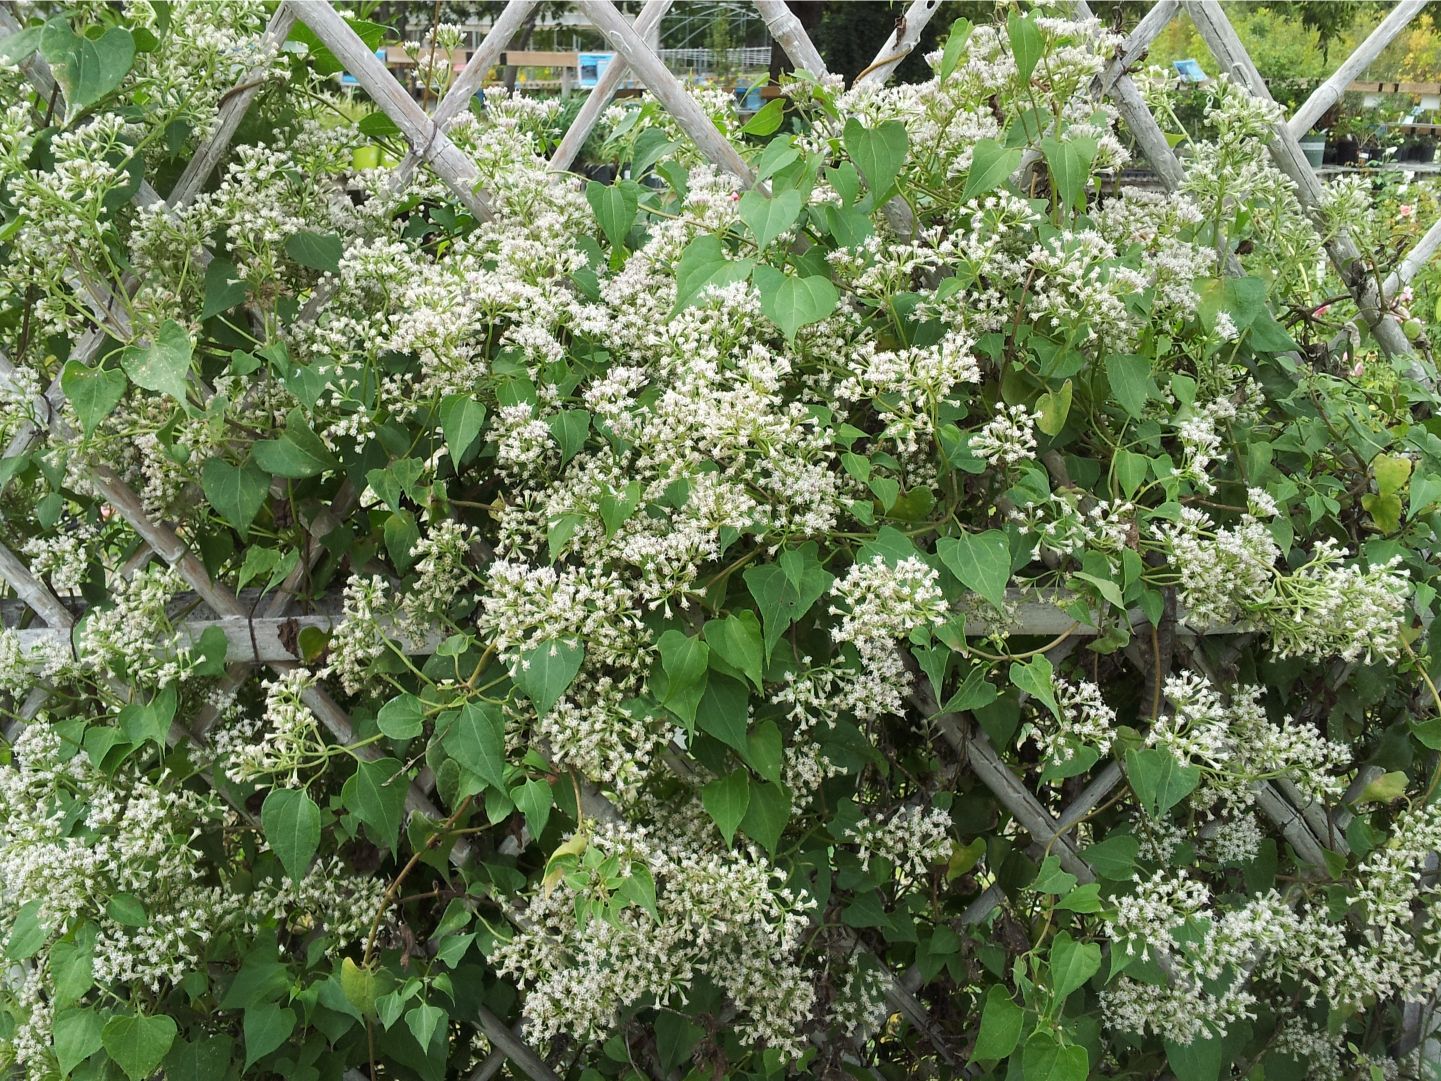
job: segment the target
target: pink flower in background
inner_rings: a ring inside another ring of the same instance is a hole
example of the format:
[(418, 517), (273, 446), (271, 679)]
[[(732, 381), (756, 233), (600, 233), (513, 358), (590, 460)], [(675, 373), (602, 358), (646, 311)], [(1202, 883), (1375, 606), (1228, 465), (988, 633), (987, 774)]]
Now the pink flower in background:
[(1398, 213), (1401, 218), (1405, 219), (1409, 219), (1413, 217), (1415, 212), (1415, 205), (1409, 204), (1401, 204), (1398, 208)]

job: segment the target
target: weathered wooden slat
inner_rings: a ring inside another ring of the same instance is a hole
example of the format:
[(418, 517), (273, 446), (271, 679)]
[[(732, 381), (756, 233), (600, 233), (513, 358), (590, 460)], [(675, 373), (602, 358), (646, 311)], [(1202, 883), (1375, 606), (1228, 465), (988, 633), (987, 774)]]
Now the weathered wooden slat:
[(270, 53), (277, 50), (287, 37), (295, 20), (294, 11), (283, 3), (275, 12), (258, 44), (266, 59), (224, 95), (219, 106), (215, 130), (191, 159), (170, 193), (168, 203), (173, 209), (187, 205), (203, 187), (227, 150), (234, 135), (255, 97), (263, 87)]
[[(592, 90), (554, 152), (550, 161), (550, 169), (562, 173), (569, 170), (583, 145), (624, 79), (630, 74), (631, 68), (624, 56), (617, 55), (611, 61)], [(671, 8), (672, 0), (649, 0), (636, 19), (634, 25), (636, 34), (644, 40), (658, 27), (663, 16)]]
[(331, 51), (397, 126), (415, 151), (426, 160), (462, 203), (479, 219), (487, 220), (493, 215), (488, 200), (480, 193), (478, 171), (473, 161), (454, 144), (444, 132), (397, 81), (359, 36), (327, 2), (305, 2), (286, 0), (287, 4)]
[(660, 60), (609, 0), (577, 0), (577, 6), (606, 38), (667, 110), (707, 159), (739, 178), (747, 188), (754, 185), (754, 173), (675, 76)]
[(1363, 73), (1384, 49), (1426, 5), (1426, 0), (1400, 0), (1375, 29), (1329, 78), (1318, 87), (1298, 109), (1288, 123), (1289, 132), (1297, 139), (1306, 134), (1328, 109), (1340, 99), (1352, 81)]
[(800, 21), (783, 0), (755, 0), (755, 5), (765, 22), (769, 32), (796, 68), (818, 76), (824, 75), (827, 69), (823, 59), (809, 37)]
[(941, 9), (941, 0), (912, 0), (904, 13), (897, 21), (895, 31), (881, 47), (872, 63), (856, 77), (854, 85), (881, 84), (889, 79), (898, 65), (907, 58), (919, 43), (924, 30), (932, 18)]
[[(1427, 370), (1380, 297), (1376, 283), (1351, 235), (1343, 229), (1330, 231), (1325, 240), (1325, 248), (1342, 282), (1351, 292), (1359, 311), (1384, 353), (1407, 362), (1411, 378), (1434, 387), (1436, 374)], [(1254, 96), (1270, 103), (1270, 92), (1218, 0), (1186, 0), (1186, 11), (1222, 67)], [(1285, 121), (1275, 124), (1269, 147), (1277, 167), (1295, 183), (1297, 199), (1310, 215), (1319, 215), (1323, 199), (1320, 182)]]

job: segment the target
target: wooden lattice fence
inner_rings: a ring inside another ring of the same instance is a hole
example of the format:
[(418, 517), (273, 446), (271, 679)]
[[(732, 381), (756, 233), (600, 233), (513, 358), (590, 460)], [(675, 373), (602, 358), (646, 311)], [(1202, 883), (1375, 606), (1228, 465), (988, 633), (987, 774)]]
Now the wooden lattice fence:
[[(391, 191), (403, 190), (422, 169), (429, 169), (481, 221), (493, 214), (474, 162), (447, 135), (448, 124), (463, 113), (535, 4), (533, 0), (510, 0), (443, 99), (428, 113), (394, 77), (344, 18), (325, 0), (284, 0), (270, 21), (261, 46), (272, 54), (298, 21), (309, 28), (399, 129), (411, 150), (390, 175)], [(306, 627), (328, 630), (339, 621), (339, 598), (311, 601), (304, 613), (293, 610), (293, 599), (322, 550), (317, 542), (278, 589), (263, 597), (240, 596), (212, 577), (175, 529), (147, 513), (138, 494), (103, 464), (92, 472), (93, 486), (144, 542), (125, 564), (130, 572), (157, 558), (177, 569), (192, 590), (183, 629), (193, 640), (212, 627), (224, 633), (230, 659), (221, 694), (235, 689), (259, 667), (284, 672), (298, 665), (294, 635)], [(704, 157), (750, 186), (758, 184), (751, 169), (646, 42), (672, 0), (649, 0), (632, 23), (608, 0), (578, 0), (577, 5), (617, 53), (558, 146), (551, 161), (558, 183), (568, 182), (566, 172), (623, 79), (638, 79), (670, 113)], [(1194, 22), (1225, 71), (1257, 97), (1269, 98), (1266, 86), (1218, 0), (1160, 0), (1151, 7), (1091, 89), (1115, 105), (1151, 169), (1168, 191), (1180, 188), (1186, 173), (1129, 74), (1169, 22), (1184, 14)], [(942, 712), (926, 691), (917, 690), (912, 702), (1039, 847), (1052, 853), (1082, 884), (1097, 879), (1069, 833), (1124, 780), (1114, 761), (1097, 773), (1063, 813), (1051, 814), (968, 716)], [(1308, 212), (1319, 213), (1322, 190), (1297, 141), (1425, 6), (1425, 0), (1403, 0), (1287, 121), (1275, 127), (1269, 149)], [(1438, 220), (1381, 284), (1368, 270), (1356, 245), (1344, 231), (1330, 233), (1325, 249), (1381, 348), (1392, 357), (1407, 358), (1418, 381), (1436, 384), (1393, 316), (1391, 302), (1441, 246)], [(0, 610), (26, 647), (70, 640), (84, 607), (77, 599), (55, 595), (11, 549), (0, 543), (0, 574), (16, 597)], [(1319, 806), (1284, 781), (1263, 784), (1258, 804), (1303, 859), (1324, 868), (1326, 848), (1345, 850), (1345, 810)], [(134, 199), (140, 206), (184, 207), (198, 195), (221, 162), (263, 80), (256, 71), (223, 97), (218, 123), (165, 200), (145, 182)], [(964, 1068), (954, 1052), (961, 1034), (944, 1030), (916, 997), (924, 978), (914, 970), (889, 976), (888, 1003), (952, 1069)], [(477, 1021), (494, 1049), (473, 1080), (494, 1076), (507, 1062), (534, 1081), (556, 1081), (557, 1074), (504, 1020), (484, 1011)], [(1013, 633), (1064, 638), (1049, 654), (1057, 660), (1097, 628), (1080, 625), (1055, 602), (1018, 595)], [(860, 79), (882, 84), (917, 45), (940, 0), (913, 0)], [(827, 72), (820, 53), (782, 0), (756, 0), (767, 27), (795, 66), (819, 77)], [(7, 459), (23, 454), (46, 436), (74, 437), (61, 413), (62, 392), (58, 377), (35, 407), (39, 422), (25, 426), (3, 451)], [(351, 719), (322, 687), (309, 687), (304, 700), (339, 742), (353, 741)], [(103, 285), (80, 279), (75, 288), (100, 325), (127, 336)], [(1241, 636), (1235, 627), (1190, 626), (1179, 612), (1176, 648), (1204, 666), (1198, 636)], [(347, 484), (333, 506), (305, 524), (317, 539), (353, 509), (358, 494)], [(439, 820), (432, 777), (423, 772), (407, 795), (407, 808)], [(24, 62), (25, 73), (42, 98), (52, 98), (55, 83), (43, 60), (35, 55)], [(979, 924), (1005, 898), (999, 886), (991, 886), (969, 907), (964, 920)], [(204, 744), (214, 713), (209, 710), (170, 737)], [(108, 337), (98, 328), (76, 345), (73, 357), (92, 363)], [(1426, 1037), (1428, 1013), (1416, 1005), (1405, 1042), (1414, 1047)], [(602, 818), (614, 813), (600, 791), (586, 790), (587, 811)], [(1143, 677), (1150, 675), (1152, 660), (1133, 643), (1126, 653)], [(23, 704), (22, 717), (35, 717), (47, 698), (38, 687)], [(409, 645), (418, 656), (432, 651), (442, 636), (437, 633)], [(0, 7), (0, 33), (20, 29), (12, 13)], [(991, 631), (982, 619), (970, 621), (965, 633), (983, 636)], [(463, 840), (449, 852), (456, 865), (470, 858)], [(322, 297), (303, 309), (300, 319), (313, 318)], [(1373, 776), (1363, 771), (1352, 787), (1358, 792)], [(9, 362), (0, 356), (0, 374), (14, 374)], [(1336, 667), (1332, 683), (1345, 679), (1346, 666)]]

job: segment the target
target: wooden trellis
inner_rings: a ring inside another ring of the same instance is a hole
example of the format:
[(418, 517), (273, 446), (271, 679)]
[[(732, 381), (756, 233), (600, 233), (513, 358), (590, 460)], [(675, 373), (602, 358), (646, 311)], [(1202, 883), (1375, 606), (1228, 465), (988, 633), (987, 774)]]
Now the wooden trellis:
[[(449, 91), (428, 114), (326, 0), (283, 0), (265, 31), (261, 45), (273, 52), (299, 20), (333, 53), (401, 132), (411, 149), (389, 178), (392, 192), (402, 191), (425, 166), (480, 220), (493, 216), (475, 164), (447, 135), (448, 124), (467, 110), (484, 77), (525, 21), (536, 0), (510, 0)], [(180, 628), (190, 638), (219, 627), (231, 648), (222, 690), (232, 692), (260, 666), (284, 672), (299, 662), (286, 643), (300, 627), (330, 628), (338, 617), (334, 599), (320, 601), (305, 613), (292, 612), (293, 597), (323, 550), (313, 539), (286, 581), (271, 595), (249, 604), (211, 577), (176, 530), (148, 514), (134, 490), (102, 464), (91, 473), (96, 490), (143, 542), (126, 567), (158, 557), (180, 572), (200, 603)], [(578, 0), (578, 6), (617, 53), (550, 160), (559, 183), (568, 182), (566, 172), (623, 78), (638, 78), (667, 110), (705, 158), (752, 187), (754, 173), (646, 42), (672, 0), (649, 0), (631, 24), (609, 0)], [(1259, 98), (1270, 95), (1218, 0), (1157, 0), (1092, 86), (1092, 94), (1114, 103), (1147, 161), (1168, 191), (1183, 185), (1186, 172), (1128, 74), (1168, 23), (1183, 13), (1191, 17), (1227, 74)], [(972, 770), (1040, 848), (1053, 853), (1082, 883), (1096, 879), (1070, 833), (1123, 779), (1115, 762), (1101, 769), (1068, 807), (1054, 815), (1005, 762), (968, 715), (943, 713), (928, 692), (917, 690), (912, 699), (964, 766)], [(1379, 286), (1348, 234), (1329, 234), (1326, 251), (1384, 352), (1407, 363), (1415, 378), (1435, 386), (1435, 374), (1416, 356), (1391, 311), (1392, 301), (1441, 245), (1439, 220)], [(1321, 187), (1297, 140), (1424, 6), (1426, 0), (1401, 0), (1374, 32), (1289, 119), (1276, 125), (1269, 148), (1278, 166), (1295, 184), (1300, 203), (1313, 216), (1319, 210)], [(54, 594), (12, 551), (0, 544), (0, 576), (18, 599), (0, 610), (28, 648), (49, 640), (70, 641), (81, 607)], [(1344, 850), (1344, 813), (1312, 804), (1285, 783), (1260, 785), (1258, 804), (1304, 861), (1322, 869), (1327, 847)], [(139, 205), (180, 209), (197, 195), (226, 155), (236, 130), (265, 79), (256, 71), (222, 98), (216, 129), (197, 152), (166, 200), (145, 183), (134, 198)], [(506, 1022), (483, 1010), (477, 1020), (493, 1051), (472, 1076), (483, 1081), (508, 1063), (535, 1081), (557, 1081), (553, 1070)], [(941, 1059), (954, 1066), (963, 1033), (943, 1031), (915, 996), (923, 981), (918, 970), (891, 976), (887, 999)], [(913, 0), (860, 81), (881, 84), (917, 45), (941, 0)], [(782, 0), (756, 0), (769, 31), (797, 67), (818, 76), (827, 74), (822, 57)], [(48, 434), (64, 440), (75, 437), (59, 411), (64, 399), (58, 377), (34, 405), (35, 420), (14, 435), (3, 457), (19, 456)], [(1078, 623), (1050, 600), (1020, 595), (1014, 633), (1083, 636), (1097, 630)], [(336, 740), (353, 742), (351, 719), (325, 690), (312, 686), (303, 698)], [(106, 288), (81, 279), (75, 289), (98, 321), (124, 337)], [(331, 507), (306, 524), (313, 537), (322, 536), (354, 507), (358, 494), (347, 482)], [(432, 799), (433, 778), (423, 772), (407, 792), (408, 809), (442, 819)], [(33, 55), (22, 66), (41, 98), (50, 99), (55, 84), (43, 60)], [(1199, 635), (1244, 633), (1236, 627), (1189, 627), (1177, 620), (1178, 649), (1195, 648)], [(962, 919), (979, 923), (1005, 899), (994, 885), (973, 902)], [(170, 735), (203, 743), (215, 715), (209, 710)], [(72, 356), (92, 363), (107, 337), (99, 328), (77, 341)], [(1155, 661), (1133, 643), (1126, 653), (1142, 675), (1150, 677)], [(616, 813), (600, 792), (584, 792), (589, 811), (606, 818)], [(1408, 1012), (1411, 1047), (1429, 1031), (1418, 1008)], [(21, 706), (22, 719), (42, 710), (47, 691), (38, 687)], [(433, 635), (405, 646), (416, 655), (432, 651), (442, 634)], [(10, 12), (0, 6), (0, 33), (20, 29)], [(314, 297), (299, 318), (313, 319), (324, 299)], [(450, 851), (456, 865), (470, 858), (463, 841)], [(891, 224), (905, 228), (907, 209), (898, 203)], [(14, 374), (8, 361), (0, 355), (0, 378)], [(967, 633), (987, 633), (984, 623), (971, 621)], [(689, 763), (672, 754), (673, 768), (687, 772)], [(1078, 14), (1089, 15), (1085, 0), (1077, 0)]]

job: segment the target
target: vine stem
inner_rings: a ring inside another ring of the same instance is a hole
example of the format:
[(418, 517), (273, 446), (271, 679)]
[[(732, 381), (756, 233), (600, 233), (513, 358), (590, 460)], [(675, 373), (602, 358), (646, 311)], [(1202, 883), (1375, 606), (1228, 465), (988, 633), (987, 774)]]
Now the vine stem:
[[(1441, 693), (1408, 642), (1402, 639), (1401, 643), (1403, 648), (1413, 661), (1430, 694), (1438, 716), (1441, 717)], [(1441, 758), (1433, 769), (1426, 788), (1420, 800), (1423, 805), (1430, 803), (1437, 790), (1441, 785)]]
[(401, 886), (426, 853), (436, 846), (440, 840), (469, 808), (475, 796), (469, 795), (464, 798), (455, 810), (427, 840), (424, 846), (415, 851), (396, 877), (387, 888), (373, 918), (361, 964), (368, 967), (373, 957), (379, 929), (384, 913), (394, 901)]

